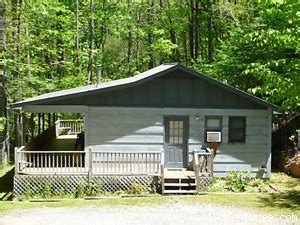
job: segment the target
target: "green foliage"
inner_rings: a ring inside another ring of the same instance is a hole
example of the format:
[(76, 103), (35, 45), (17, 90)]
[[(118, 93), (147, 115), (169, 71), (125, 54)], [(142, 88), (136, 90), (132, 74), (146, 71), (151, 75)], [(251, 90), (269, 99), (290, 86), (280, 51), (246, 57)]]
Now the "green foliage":
[(216, 176), (213, 180), (212, 185), (209, 187), (208, 187), (207, 191), (210, 192), (225, 192), (226, 190), (226, 180), (222, 178), (217, 178)]
[(299, 40), (300, 18), (299, 12), (300, 8), (300, 2), (296, 0), (291, 0), (281, 4), (275, 3), (263, 3), (252, 9), (255, 16), (246, 24), (241, 24), (240, 27), (231, 29), (229, 38), (223, 41), (220, 51), (218, 53), (214, 73), (219, 75), (219, 79), (224, 80), (230, 84), (244, 90), (256, 95), (276, 104), (288, 109), (294, 109), (300, 106), (300, 79)]
[(144, 185), (137, 183), (133, 183), (129, 190), (128, 189), (128, 194), (137, 194), (137, 195), (141, 194), (146, 191), (146, 189)]
[(251, 180), (251, 176), (249, 171), (241, 171), (243, 172), (237, 171), (229, 171), (227, 175), (225, 184), (227, 190), (235, 192), (242, 192), (246, 191), (246, 188), (249, 184)]
[[(300, 2), (296, 0), (284, 1), (239, 1), (234, 3), (221, 1), (197, 1), (193, 3), (185, 1), (169, 1), (151, 5), (151, 1), (130, 1), (132, 3), (116, 1), (96, 1), (92, 15), (90, 11), (89, 0), (79, 1), (78, 20), (76, 24), (76, 1), (36, 1), (30, 0), (20, 4), (13, 2), (7, 2), (7, 49), (0, 63), (5, 66), (9, 81), (9, 101), (14, 102), (42, 93), (85, 85), (87, 81), (87, 71), (89, 59), (90, 31), (90, 19), (94, 18), (94, 59), (92, 64), (94, 81), (97, 65), (101, 63), (103, 68), (103, 80), (112, 80), (132, 76), (164, 62), (178, 61), (197, 70), (205, 72), (218, 79), (288, 109), (295, 109), (300, 104), (299, 51)], [(209, 20), (212, 24), (212, 29), (209, 29)]]
[(0, 133), (4, 131), (4, 121), (5, 121), (4, 117), (0, 117)]
[(52, 184), (50, 182), (46, 182), (42, 190), (41, 191), (40, 195), (44, 198), (48, 198), (52, 197), (53, 193), (52, 192)]
[(254, 193), (269, 192), (270, 190), (270, 184), (269, 180), (262, 179), (258, 178), (252, 178), (250, 172), (248, 171), (230, 171), (225, 178), (214, 178), (212, 185), (208, 188), (207, 192), (256, 192)]

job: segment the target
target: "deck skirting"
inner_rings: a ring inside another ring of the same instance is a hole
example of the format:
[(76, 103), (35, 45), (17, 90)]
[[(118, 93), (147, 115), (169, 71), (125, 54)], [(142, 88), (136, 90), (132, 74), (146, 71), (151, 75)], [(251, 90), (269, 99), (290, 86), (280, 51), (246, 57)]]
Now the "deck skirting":
[[(55, 195), (66, 194), (64, 195), (72, 194), (76, 193), (76, 192), (80, 186), (88, 183), (88, 176), (84, 175), (15, 175), (14, 180), (14, 197), (18, 198), (27, 194), (37, 194), (42, 193), (46, 186), (51, 187), (51, 194)], [(153, 175), (106, 175), (100, 176), (93, 176), (90, 182), (91, 183), (103, 192), (108, 192), (125, 191), (130, 190), (133, 184), (142, 184), (146, 189), (159, 190), (160, 188), (160, 177)]]

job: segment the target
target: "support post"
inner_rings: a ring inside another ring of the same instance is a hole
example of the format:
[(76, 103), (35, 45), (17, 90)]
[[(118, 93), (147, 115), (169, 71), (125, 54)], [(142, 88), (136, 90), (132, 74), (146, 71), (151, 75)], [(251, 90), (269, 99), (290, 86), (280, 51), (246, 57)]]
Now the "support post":
[(24, 115), (20, 112), (19, 114), (18, 112), (17, 119), (17, 126), (18, 142), (18, 146), (23, 146), (25, 143), (25, 132)]
[(46, 114), (42, 113), (42, 132), (46, 131), (45, 130), (45, 115)]
[(39, 113), (38, 113), (38, 136), (41, 132), (41, 120), (40, 122), (41, 118), (41, 114)]
[(88, 156), (89, 158), (88, 173), (88, 182), (91, 182), (92, 181), (93, 171), (93, 161), (92, 157), (93, 158), (92, 154), (92, 150), (93, 149), (89, 148), (89, 152)]
[(48, 113), (48, 128), (52, 127), (51, 126), (51, 113)]
[(18, 175), (19, 171), (19, 164), (18, 153), (18, 149), (16, 146), (14, 149), (14, 154), (15, 168), (15, 175)]
[(161, 161), (160, 165), (161, 179), (161, 191), (163, 195), (165, 191), (164, 176), (164, 159), (165, 161), (164, 156), (164, 151), (162, 151), (161, 154)]
[(53, 126), (55, 124), (56, 120), (56, 114), (54, 112), (52, 115), (52, 120)]

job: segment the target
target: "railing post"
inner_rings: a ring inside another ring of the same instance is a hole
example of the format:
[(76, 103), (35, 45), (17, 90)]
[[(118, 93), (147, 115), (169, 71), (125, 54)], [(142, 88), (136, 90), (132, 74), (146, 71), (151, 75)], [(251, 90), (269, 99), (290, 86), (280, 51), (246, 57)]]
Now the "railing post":
[(89, 152), (88, 156), (89, 158), (88, 173), (88, 181), (91, 182), (93, 174), (93, 159), (92, 150), (93, 149), (89, 148)]
[(161, 189), (163, 195), (165, 190), (164, 179), (164, 151), (162, 151), (161, 154), (160, 171), (161, 169), (160, 173), (161, 171)]
[(14, 153), (15, 167), (15, 175), (18, 175), (19, 171), (19, 162), (18, 153), (18, 149), (16, 146), (14, 149)]
[(60, 125), (60, 120), (58, 119), (55, 123), (55, 129), (56, 137), (60, 136), (59, 135)]
[(193, 157), (194, 155), (193, 159), (194, 157), (193, 161), (193, 165), (195, 173), (196, 189), (198, 193), (200, 186), (200, 179), (199, 175), (200, 171), (199, 156), (199, 154), (195, 152), (194, 151)]

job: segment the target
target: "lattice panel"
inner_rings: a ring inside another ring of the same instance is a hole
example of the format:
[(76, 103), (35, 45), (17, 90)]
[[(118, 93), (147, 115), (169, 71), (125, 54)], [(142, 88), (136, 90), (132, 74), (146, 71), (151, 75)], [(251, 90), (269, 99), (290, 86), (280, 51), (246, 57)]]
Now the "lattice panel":
[[(69, 194), (74, 194), (78, 188), (81, 183), (88, 183), (88, 180), (86, 176), (50, 176), (16, 175), (14, 178), (14, 195), (17, 197), (23, 195), (27, 192), (34, 193), (40, 193), (45, 187), (48, 183), (51, 187), (51, 193), (54, 195), (62, 193)], [(109, 192), (113, 192), (122, 190), (124, 191), (129, 190), (134, 183), (142, 184), (146, 188), (153, 188), (158, 190), (160, 185), (160, 181), (158, 177), (154, 176), (97, 176), (92, 178), (92, 183), (95, 187), (96, 184), (102, 191)]]
[(199, 187), (200, 191), (201, 189), (205, 189), (209, 187), (212, 183), (212, 176), (200, 175), (199, 180)]
[(93, 183), (99, 184), (99, 181), (102, 190), (107, 192), (124, 191), (129, 190), (135, 182), (136, 183), (141, 184), (146, 188), (154, 188), (157, 190), (159, 187), (160, 180), (158, 180), (158, 177), (150, 176), (102, 176), (100, 177), (94, 177), (92, 180)]

